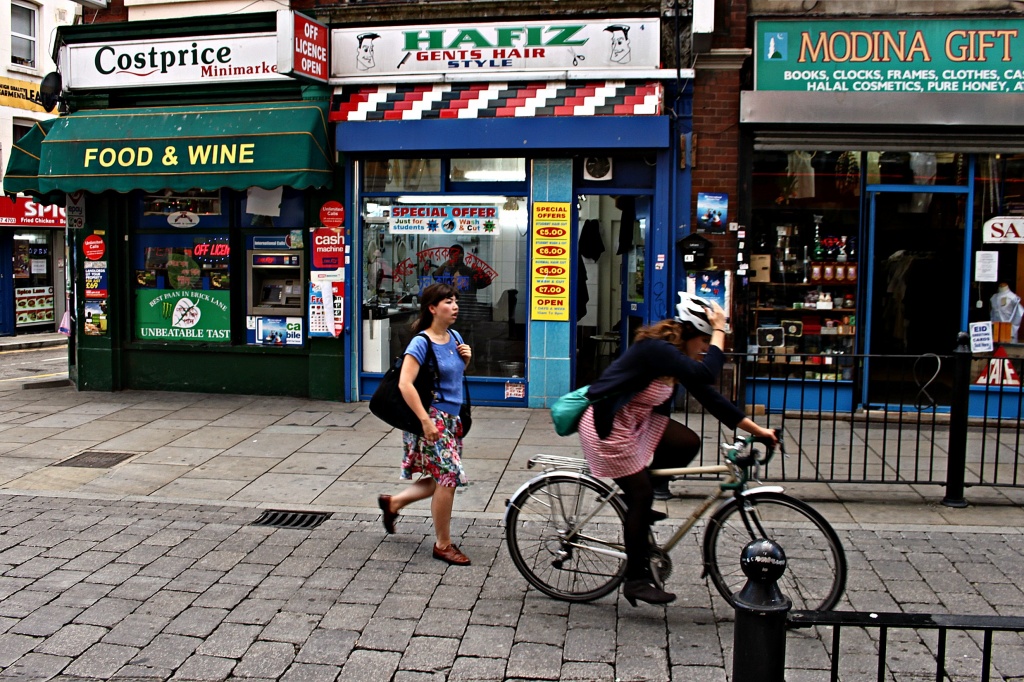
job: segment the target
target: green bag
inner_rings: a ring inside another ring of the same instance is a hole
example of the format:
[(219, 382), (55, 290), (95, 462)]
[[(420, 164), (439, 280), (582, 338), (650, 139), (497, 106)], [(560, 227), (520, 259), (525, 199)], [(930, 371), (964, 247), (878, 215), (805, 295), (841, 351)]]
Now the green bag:
[(586, 408), (593, 403), (585, 396), (590, 385), (579, 388), (558, 398), (550, 408), (550, 412), (556, 433), (560, 436), (567, 436), (577, 432), (578, 424)]

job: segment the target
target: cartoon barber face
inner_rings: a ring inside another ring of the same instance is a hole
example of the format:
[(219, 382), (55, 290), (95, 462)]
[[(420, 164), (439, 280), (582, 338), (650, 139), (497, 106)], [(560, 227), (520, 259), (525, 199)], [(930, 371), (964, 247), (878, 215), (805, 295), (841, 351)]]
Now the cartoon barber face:
[(628, 36), (629, 30), (629, 26), (616, 24), (603, 29), (611, 34), (611, 42), (609, 59), (612, 63), (625, 64), (630, 62), (630, 45)]
[(365, 33), (357, 36), (358, 44), (356, 57), (358, 70), (368, 70), (375, 67), (373, 40), (380, 37), (377, 33)]

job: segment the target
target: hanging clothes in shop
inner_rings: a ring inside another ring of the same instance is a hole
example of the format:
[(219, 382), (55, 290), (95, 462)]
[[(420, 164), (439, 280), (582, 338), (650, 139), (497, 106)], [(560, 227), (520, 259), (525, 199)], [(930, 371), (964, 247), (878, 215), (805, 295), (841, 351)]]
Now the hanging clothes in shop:
[(576, 307), (576, 316), (577, 322), (587, 314), (587, 306), (589, 302), (589, 292), (587, 284), (588, 277), (582, 253), (579, 253), (577, 261), (577, 284)]
[(618, 247), (616, 254), (621, 255), (629, 252), (633, 247), (634, 232), (636, 220), (636, 205), (635, 198), (631, 196), (621, 196), (616, 199), (615, 204), (621, 211), (619, 234)]
[(601, 236), (599, 220), (593, 219), (588, 219), (584, 223), (580, 233), (579, 248), (580, 255), (591, 260), (596, 262), (605, 250), (605, 246)]
[[(937, 170), (937, 158), (935, 153), (925, 152), (910, 152), (910, 167), (914, 177), (913, 182), (918, 185), (935, 185)], [(932, 200), (932, 193), (914, 193), (911, 198), (910, 207), (910, 213), (926, 213)]]
[(1024, 317), (1024, 307), (1021, 303), (1021, 298), (1012, 291), (1006, 283), (1000, 283), (997, 292), (990, 298), (991, 318), (992, 322), (1005, 322), (1011, 325), (1010, 343), (1016, 343), (1021, 322)]
[(788, 156), (787, 173), (790, 189), (788, 196), (791, 199), (815, 198), (815, 172), (811, 162), (814, 154), (806, 151), (791, 151)]

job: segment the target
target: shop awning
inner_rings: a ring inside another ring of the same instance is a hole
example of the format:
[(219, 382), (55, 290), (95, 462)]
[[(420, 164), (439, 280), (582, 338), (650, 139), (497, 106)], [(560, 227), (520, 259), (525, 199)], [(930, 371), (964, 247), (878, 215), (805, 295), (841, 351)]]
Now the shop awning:
[(15, 145), (4, 181), (4, 191), (45, 195), (50, 192), (160, 190), (275, 188), (279, 186), (302, 188), (329, 186), (332, 178), (332, 154), (328, 141), (326, 103), (308, 101), (82, 111), (38, 125)]

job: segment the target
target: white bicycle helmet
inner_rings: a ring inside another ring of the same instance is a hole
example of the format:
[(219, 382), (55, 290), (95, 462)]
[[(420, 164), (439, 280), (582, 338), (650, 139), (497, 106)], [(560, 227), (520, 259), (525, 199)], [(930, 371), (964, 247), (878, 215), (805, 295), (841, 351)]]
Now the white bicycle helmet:
[(701, 333), (710, 336), (714, 332), (708, 317), (708, 311), (711, 307), (710, 303), (704, 299), (680, 290), (679, 294), (680, 302), (676, 305), (677, 314), (675, 318), (678, 322), (691, 324)]

